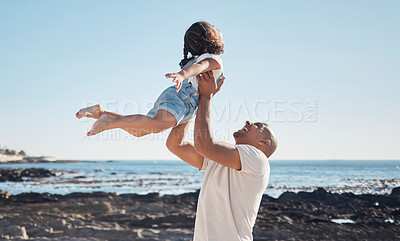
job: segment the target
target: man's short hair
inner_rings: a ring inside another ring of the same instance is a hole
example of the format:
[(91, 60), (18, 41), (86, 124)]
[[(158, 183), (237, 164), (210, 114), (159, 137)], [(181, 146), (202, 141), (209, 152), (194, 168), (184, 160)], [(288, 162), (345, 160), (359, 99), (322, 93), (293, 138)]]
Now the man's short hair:
[(266, 131), (264, 131), (265, 135), (265, 138), (271, 141), (271, 147), (268, 151), (268, 153), (266, 153), (268, 157), (272, 155), (275, 151), (277, 148), (277, 140), (275, 134), (272, 129), (267, 123), (263, 123), (264, 126)]

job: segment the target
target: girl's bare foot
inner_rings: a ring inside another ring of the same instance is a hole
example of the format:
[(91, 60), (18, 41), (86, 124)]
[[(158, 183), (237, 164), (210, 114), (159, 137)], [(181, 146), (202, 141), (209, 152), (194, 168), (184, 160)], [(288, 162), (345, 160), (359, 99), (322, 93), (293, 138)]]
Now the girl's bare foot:
[(93, 118), (98, 119), (102, 116), (103, 111), (101, 106), (99, 104), (85, 108), (80, 109), (76, 114), (76, 117), (79, 119), (85, 117)]
[(90, 136), (95, 135), (101, 132), (106, 130), (111, 129), (110, 123), (111, 125), (111, 123), (115, 118), (108, 117), (107, 115), (102, 115), (93, 125), (91, 129), (87, 134), (87, 136)]

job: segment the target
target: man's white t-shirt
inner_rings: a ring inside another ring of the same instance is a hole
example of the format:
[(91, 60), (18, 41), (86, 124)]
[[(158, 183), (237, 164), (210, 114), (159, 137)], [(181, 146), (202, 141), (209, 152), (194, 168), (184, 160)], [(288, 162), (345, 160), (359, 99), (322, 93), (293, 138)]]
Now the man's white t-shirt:
[[(203, 54), (193, 60), (189, 62), (185, 66), (185, 68), (195, 63), (198, 63), (203, 60), (209, 58), (211, 58), (215, 60), (219, 63), (221, 67), (220, 69), (212, 70), (214, 77), (217, 80), (219, 77), (223, 72), (223, 67), (222, 58), (219, 56), (221, 55), (206, 53)], [(197, 76), (192, 76), (188, 78), (188, 82), (191, 83), (193, 87), (197, 90), (198, 90), (198, 81), (196, 77)]]
[(270, 170), (268, 160), (264, 153), (253, 146), (249, 145), (236, 145), (240, 157), (242, 169), (240, 171), (226, 167), (206, 158), (204, 159), (202, 170), (205, 174), (198, 201), (194, 235), (194, 241), (234, 241), (253, 240), (252, 233), (262, 197), (263, 193), (267, 187)]

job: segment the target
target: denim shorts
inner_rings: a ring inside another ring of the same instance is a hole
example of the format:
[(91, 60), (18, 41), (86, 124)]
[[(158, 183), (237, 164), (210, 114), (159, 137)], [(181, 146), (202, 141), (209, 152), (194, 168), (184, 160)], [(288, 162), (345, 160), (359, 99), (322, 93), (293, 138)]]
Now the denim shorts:
[(165, 110), (172, 114), (176, 118), (177, 125), (188, 122), (190, 120), (195, 116), (199, 102), (199, 94), (193, 86), (185, 79), (183, 83), (180, 91), (176, 94), (176, 87), (172, 86), (163, 91), (154, 104), (154, 107), (146, 115), (150, 117), (154, 117), (157, 111), (161, 109)]

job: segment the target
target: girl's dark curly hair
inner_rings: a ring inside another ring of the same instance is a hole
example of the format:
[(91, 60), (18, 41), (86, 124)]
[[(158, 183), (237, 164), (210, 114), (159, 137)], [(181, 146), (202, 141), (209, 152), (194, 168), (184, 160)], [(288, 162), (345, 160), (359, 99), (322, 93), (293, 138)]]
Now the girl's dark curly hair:
[[(195, 57), (205, 53), (218, 54), (223, 54), (223, 45), (220, 43), (221, 42), (211, 38), (212, 27), (213, 27), (210, 23), (203, 21), (193, 23), (190, 27), (186, 32), (184, 38), (184, 44), (183, 53), (184, 57), (179, 64), (182, 69), (190, 60), (191, 60)], [(190, 58), (188, 58), (188, 53), (192, 54)]]

